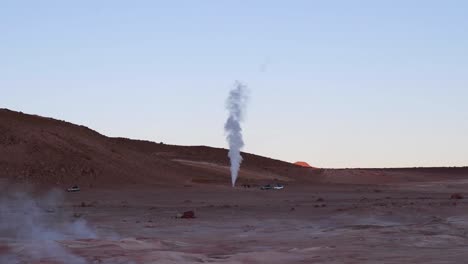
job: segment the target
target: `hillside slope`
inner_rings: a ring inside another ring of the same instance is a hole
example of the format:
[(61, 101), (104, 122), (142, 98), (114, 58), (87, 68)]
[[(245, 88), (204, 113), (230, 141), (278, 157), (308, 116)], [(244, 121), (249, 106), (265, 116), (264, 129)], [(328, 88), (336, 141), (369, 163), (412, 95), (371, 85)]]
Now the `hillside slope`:
[[(109, 138), (85, 127), (49, 118), (25, 114), (0, 108), (0, 177), (22, 182), (63, 186), (75, 184), (92, 187), (100, 186), (137, 184), (179, 185), (200, 183), (229, 185), (230, 181), (227, 154), (227, 150), (201, 146), (192, 147), (168, 145), (120, 138)], [(245, 182), (260, 183), (275, 180), (293, 183), (313, 180), (318, 171), (300, 168), (289, 163), (244, 153), (245, 160), (240, 175), (240, 183)]]

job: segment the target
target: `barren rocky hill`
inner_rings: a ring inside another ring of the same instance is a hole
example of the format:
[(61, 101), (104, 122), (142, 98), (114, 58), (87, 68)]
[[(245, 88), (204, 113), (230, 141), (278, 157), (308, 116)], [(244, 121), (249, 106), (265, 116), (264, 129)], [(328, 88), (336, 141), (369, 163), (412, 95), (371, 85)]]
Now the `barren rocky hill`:
[[(74, 184), (91, 187), (98, 186), (136, 184), (181, 185), (202, 183), (207, 184), (230, 184), (228, 165), (227, 150), (202, 146), (178, 146), (120, 138), (109, 138), (85, 127), (53, 119), (1, 109), (0, 114), (0, 177), (22, 182), (63, 186)], [(244, 153), (245, 159), (241, 173), (241, 182), (265, 182), (274, 180), (291, 182), (307, 181), (319, 171), (301, 168), (289, 163)]]
[[(110, 138), (88, 128), (63, 121), (11, 111), (6, 109), (0, 109), (0, 178), (29, 183), (62, 186), (77, 185), (91, 187), (116, 186), (126, 186), (136, 184), (174, 186), (182, 186), (198, 184), (213, 184), (229, 186), (230, 182), (229, 162), (226, 149), (215, 148), (204, 146), (179, 146), (121, 138)], [(278, 182), (293, 184), (326, 183), (359, 184), (377, 184), (407, 182), (437, 181), (449, 178), (468, 178), (468, 168), (413, 168), (391, 169), (324, 169), (306, 168), (285, 162), (251, 154), (243, 153), (244, 161), (240, 173), (239, 184), (260, 184)]]

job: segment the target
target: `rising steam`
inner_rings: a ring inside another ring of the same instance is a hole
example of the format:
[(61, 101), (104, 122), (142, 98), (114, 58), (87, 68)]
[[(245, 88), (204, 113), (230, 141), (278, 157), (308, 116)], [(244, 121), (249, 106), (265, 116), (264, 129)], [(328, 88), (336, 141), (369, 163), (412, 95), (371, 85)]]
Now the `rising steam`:
[[(25, 192), (8, 185), (0, 185), (0, 246), (6, 243), (7, 249), (11, 248), (14, 253), (0, 252), (0, 263), (10, 264), (27, 263), (26, 259), (35, 261), (42, 263), (46, 260), (56, 263), (84, 264), (89, 263), (87, 260), (74, 254), (61, 245), (61, 241), (76, 239), (92, 239), (97, 237), (93, 229), (92, 230), (83, 219), (71, 220), (61, 212), (60, 205), (63, 201), (61, 193), (55, 191), (50, 193), (43, 197), (32, 197)], [(21, 241), (26, 244), (22, 246), (14, 244), (15, 241)], [(30, 240), (32, 243), (25, 243)]]
[(247, 98), (247, 89), (245, 85), (240, 82), (236, 81), (235, 86), (230, 92), (229, 96), (226, 103), (226, 107), (229, 112), (229, 116), (225, 126), (226, 138), (228, 142), (229, 146), (229, 156), (231, 164), (231, 168), (232, 186), (234, 187), (237, 179), (240, 167), (242, 161), (242, 157), (240, 152), (244, 145), (242, 133), (241, 123), (243, 120), (243, 113), (245, 109)]

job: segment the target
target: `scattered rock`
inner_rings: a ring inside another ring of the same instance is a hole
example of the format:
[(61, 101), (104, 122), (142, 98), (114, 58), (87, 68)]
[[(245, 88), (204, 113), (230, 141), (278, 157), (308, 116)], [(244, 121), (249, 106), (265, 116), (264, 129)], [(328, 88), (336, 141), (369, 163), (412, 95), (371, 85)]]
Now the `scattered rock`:
[(193, 211), (186, 211), (188, 212), (184, 212), (180, 218), (185, 219), (194, 219), (195, 217), (195, 212)]
[(388, 205), (385, 203), (375, 203), (374, 206), (386, 207)]
[(455, 193), (451, 195), (450, 199), (455, 200), (465, 199), (464, 198), (464, 196), (462, 194), (458, 193)]
[(324, 199), (323, 198), (319, 198), (315, 201), (318, 202), (324, 202)]
[(189, 211), (182, 213), (178, 213), (176, 216), (176, 218), (181, 219), (192, 219), (196, 218), (195, 216), (195, 212), (193, 211)]

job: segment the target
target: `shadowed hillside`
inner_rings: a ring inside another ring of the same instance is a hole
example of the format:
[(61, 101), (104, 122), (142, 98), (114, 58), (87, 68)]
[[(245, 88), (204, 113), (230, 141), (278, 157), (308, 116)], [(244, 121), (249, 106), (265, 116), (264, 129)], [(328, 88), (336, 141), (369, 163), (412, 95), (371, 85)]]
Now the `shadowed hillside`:
[[(22, 182), (64, 186), (75, 184), (92, 187), (97, 186), (139, 184), (179, 185), (197, 183), (212, 183), (230, 185), (227, 150), (202, 146), (185, 147), (119, 138), (109, 138), (87, 128), (62, 121), (1, 109), (0, 114), (0, 177)], [(244, 161), (239, 181), (258, 183), (275, 180), (289, 182), (306, 181), (316, 178), (318, 171), (300, 168), (289, 163), (244, 153)]]
[[(119, 186), (126, 186), (134, 184), (142, 184), (178, 186), (197, 184), (209, 184), (230, 185), (229, 163), (226, 149), (215, 148), (203, 146), (178, 146), (121, 138), (109, 138), (83, 126), (79, 126), (67, 122), (1, 109), (0, 114), (0, 177), (27, 183), (66, 186), (77, 184), (88, 187)], [(322, 169), (306, 168), (285, 162), (251, 154), (243, 153), (244, 158), (238, 183), (262, 184), (276, 182), (291, 184), (326, 183), (359, 184), (377, 184), (407, 182), (437, 181), (451, 178), (458, 179), (468, 177), (468, 168), (412, 168), (390, 169)]]

